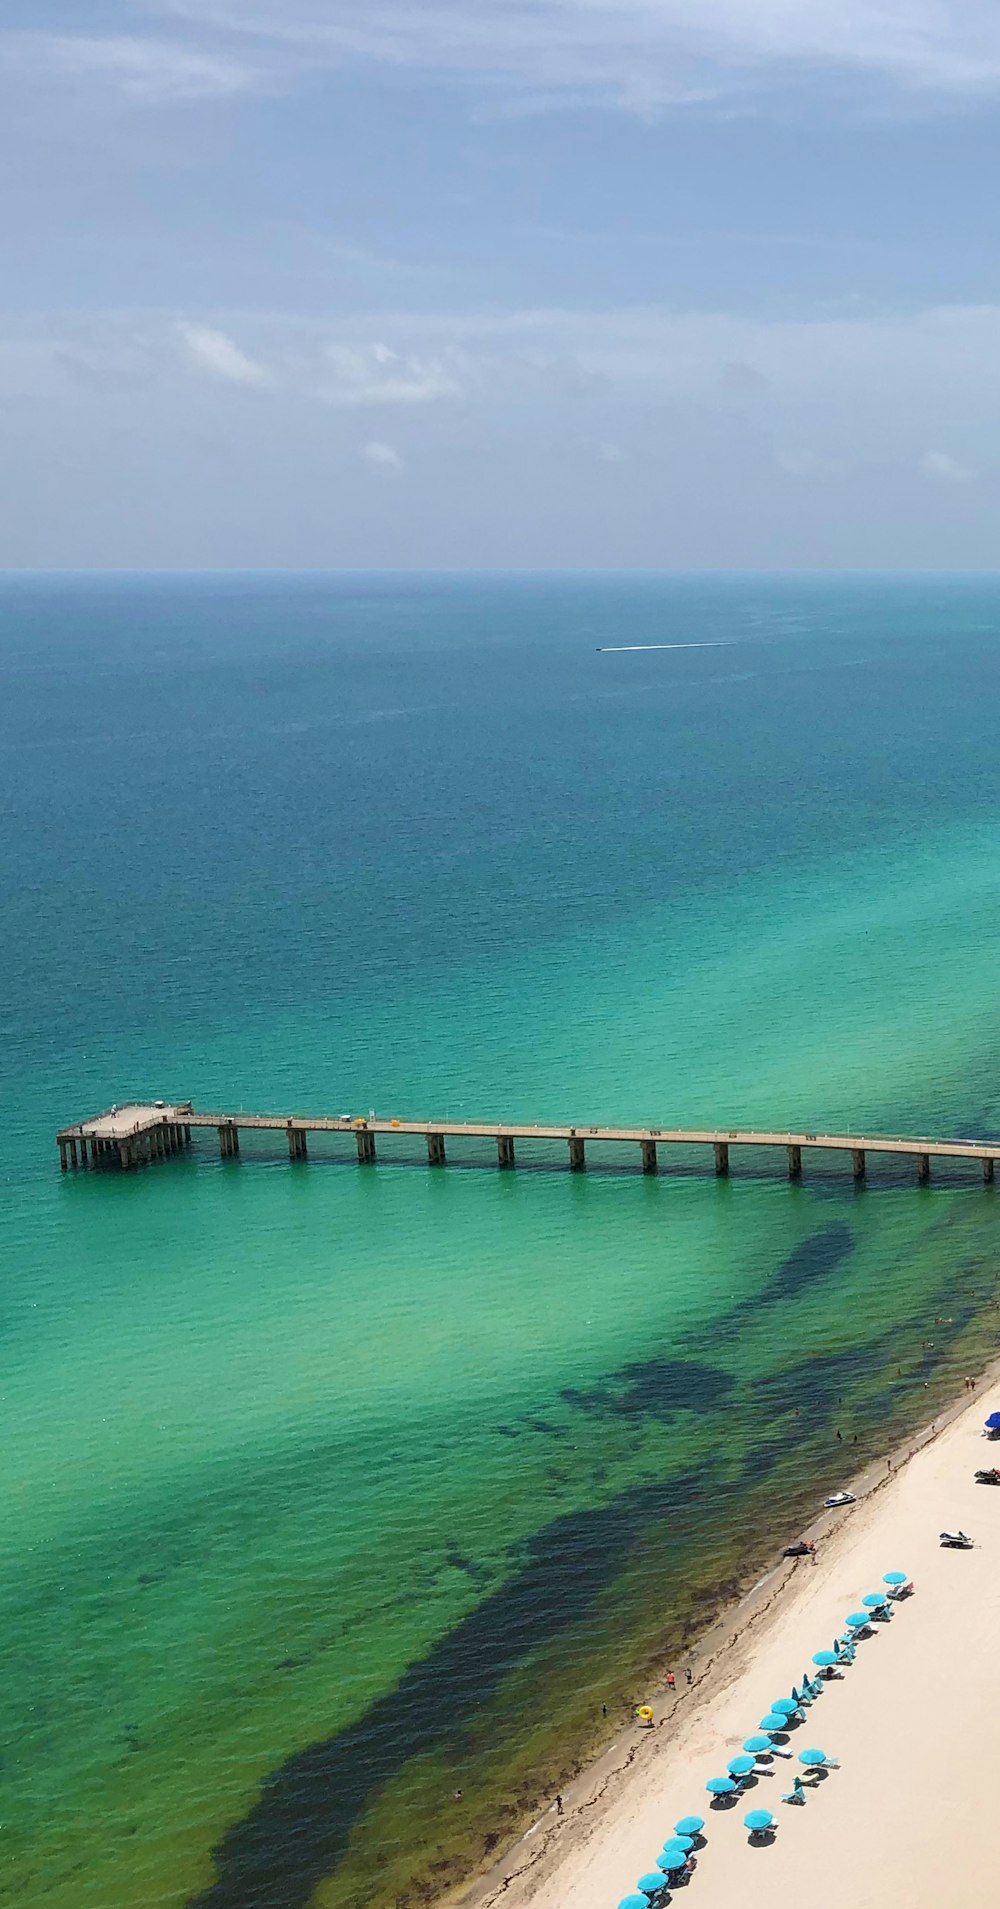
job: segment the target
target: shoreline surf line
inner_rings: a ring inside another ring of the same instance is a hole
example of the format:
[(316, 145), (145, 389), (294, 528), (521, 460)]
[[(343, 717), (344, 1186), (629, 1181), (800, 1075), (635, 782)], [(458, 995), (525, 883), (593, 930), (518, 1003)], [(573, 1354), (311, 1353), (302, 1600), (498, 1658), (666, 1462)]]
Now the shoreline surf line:
[(930, 1422), (863, 1468), (849, 1484), (856, 1504), (831, 1511), (823, 1508), (801, 1535), (824, 1544), (822, 1564), (807, 1559), (779, 1560), (755, 1585), (721, 1612), (688, 1654), (694, 1673), (692, 1685), (649, 1694), (661, 1713), (653, 1730), (621, 1733), (562, 1787), (562, 1814), (552, 1805), (510, 1844), (502, 1857), (433, 1900), (437, 1909), (491, 1909), (502, 1902), (506, 1909), (526, 1909), (582, 1847), (612, 1828), (614, 1814), (625, 1808), (641, 1774), (655, 1761), (667, 1778), (673, 1753), (686, 1727), (720, 1703), (728, 1689), (749, 1673), (780, 1622), (788, 1618), (807, 1572), (810, 1592), (833, 1573), (854, 1536), (864, 1531), (880, 1508), (892, 1504), (914, 1461), (931, 1449), (956, 1422), (979, 1411), (988, 1388), (1000, 1384), (1000, 1355), (977, 1374), (975, 1395), (963, 1391), (944, 1405)]

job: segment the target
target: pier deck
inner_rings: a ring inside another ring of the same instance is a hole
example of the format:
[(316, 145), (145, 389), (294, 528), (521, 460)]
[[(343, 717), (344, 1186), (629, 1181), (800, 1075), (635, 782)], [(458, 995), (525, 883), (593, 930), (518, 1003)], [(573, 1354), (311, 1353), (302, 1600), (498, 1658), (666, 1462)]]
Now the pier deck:
[(436, 1121), (234, 1112), (195, 1112), (191, 1103), (132, 1102), (61, 1130), (57, 1137), (62, 1169), (89, 1164), (134, 1167), (189, 1147), (193, 1130), (216, 1130), (223, 1158), (239, 1157), (241, 1132), (271, 1131), (286, 1134), (290, 1159), (307, 1159), (309, 1134), (354, 1134), (360, 1164), (376, 1162), (378, 1139), (396, 1136), (424, 1139), (430, 1165), (446, 1165), (448, 1140), (490, 1140), (496, 1144), (498, 1166), (511, 1169), (516, 1165), (518, 1143), (559, 1142), (566, 1144), (570, 1168), (585, 1171), (587, 1145), (639, 1147), (643, 1172), (657, 1172), (660, 1147), (711, 1147), (715, 1173), (729, 1174), (731, 1148), (784, 1151), (788, 1176), (801, 1177), (804, 1154), (823, 1152), (850, 1154), (854, 1180), (864, 1180), (869, 1154), (914, 1158), (919, 1182), (928, 1181), (931, 1157), (980, 1162), (985, 1180), (993, 1181), (1000, 1142), (932, 1137), (896, 1137), (774, 1130), (588, 1126), (513, 1123)]

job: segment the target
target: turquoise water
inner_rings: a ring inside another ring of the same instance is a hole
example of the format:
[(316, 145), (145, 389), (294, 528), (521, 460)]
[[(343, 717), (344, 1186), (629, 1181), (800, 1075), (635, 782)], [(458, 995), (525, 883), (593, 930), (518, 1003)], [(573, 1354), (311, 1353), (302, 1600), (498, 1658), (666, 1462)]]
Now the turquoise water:
[[(201, 1909), (343, 1909), (420, 1900), (484, 1854), (644, 1692), (647, 1665), (670, 1658), (825, 1487), (928, 1410), (996, 1340), (996, 1194), (956, 1167), (917, 1189), (908, 1166), (877, 1166), (857, 1193), (834, 1158), (810, 1162), (800, 1187), (739, 1158), (726, 1184), (681, 1155), (654, 1181), (596, 1149), (585, 1178), (541, 1145), (505, 1176), (471, 1143), (437, 1174), (402, 1140), (364, 1172), (337, 1140), (296, 1168), (263, 1138), (223, 1165), (204, 1140), (189, 1159), (132, 1176), (58, 1174), (55, 1128), (135, 1091), (234, 1107), (457, 1118), (777, 1125), (1000, 1135), (994, 1002), (1000, 929), (1000, 785), (993, 716), (1000, 679), (1000, 578), (8, 578), (0, 587), (0, 804), (3, 820), (3, 1128), (0, 1598), (7, 1651), (0, 1796), (6, 1900), (56, 1909), (198, 1904)], [(599, 644), (709, 644), (614, 656)]]

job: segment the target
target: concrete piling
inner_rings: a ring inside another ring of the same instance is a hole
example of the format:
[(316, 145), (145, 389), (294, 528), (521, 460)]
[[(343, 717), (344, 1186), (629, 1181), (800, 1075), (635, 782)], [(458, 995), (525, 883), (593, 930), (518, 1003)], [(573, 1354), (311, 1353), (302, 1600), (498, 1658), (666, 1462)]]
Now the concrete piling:
[(715, 1172), (718, 1177), (728, 1176), (730, 1167), (729, 1158), (729, 1147), (727, 1142), (714, 1142), (714, 1150)]
[(644, 1174), (656, 1174), (658, 1170), (657, 1155), (657, 1149), (655, 1140), (643, 1139), (640, 1144), (641, 1148), (642, 1168)]

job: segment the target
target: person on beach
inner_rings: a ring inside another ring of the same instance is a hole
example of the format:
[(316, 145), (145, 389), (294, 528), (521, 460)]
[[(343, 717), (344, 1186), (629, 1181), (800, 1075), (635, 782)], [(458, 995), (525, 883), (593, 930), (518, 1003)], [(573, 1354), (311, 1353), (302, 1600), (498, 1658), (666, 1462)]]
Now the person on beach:
[(557, 1815), (562, 1817), (563, 1811), (563, 1799), (561, 1793), (557, 1793), (555, 1800), (555, 1806)]
[(673, 1692), (676, 1688), (676, 1681), (675, 1674), (672, 1670), (668, 1670), (666, 1676), (667, 1688)]
[(685, 1674), (687, 1685), (690, 1686), (693, 1681), (693, 1672), (691, 1667), (687, 1666), (685, 1670)]

